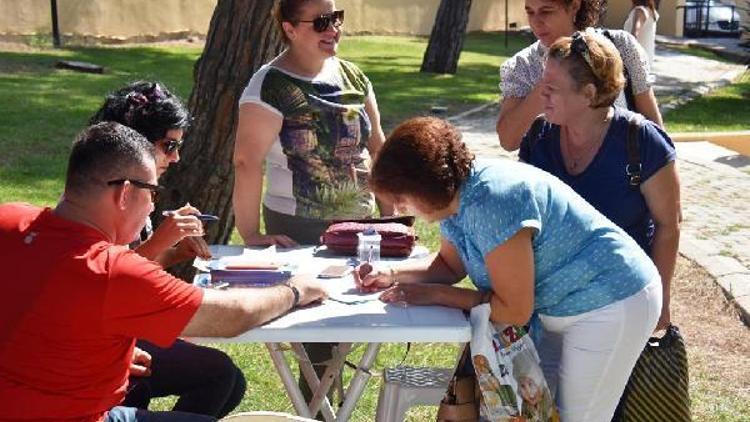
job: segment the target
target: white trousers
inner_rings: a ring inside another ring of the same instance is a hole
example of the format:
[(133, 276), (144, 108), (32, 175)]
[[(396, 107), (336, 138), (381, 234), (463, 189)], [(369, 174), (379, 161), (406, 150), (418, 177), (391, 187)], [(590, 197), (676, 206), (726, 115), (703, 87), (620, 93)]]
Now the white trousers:
[(542, 368), (558, 405), (562, 422), (610, 422), (634, 365), (652, 333), (660, 316), (662, 301), (662, 284), (658, 279), (651, 282), (639, 292), (629, 297), (599, 309), (570, 317), (555, 317), (540, 315), (542, 334), (538, 347)]

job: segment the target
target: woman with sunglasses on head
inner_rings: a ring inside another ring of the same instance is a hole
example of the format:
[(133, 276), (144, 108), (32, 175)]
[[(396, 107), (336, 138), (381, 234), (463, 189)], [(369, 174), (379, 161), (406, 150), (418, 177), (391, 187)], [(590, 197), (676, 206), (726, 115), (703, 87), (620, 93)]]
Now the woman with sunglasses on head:
[[(622, 63), (612, 43), (592, 29), (559, 39), (551, 46), (542, 79), (545, 119), (538, 130), (523, 139), (520, 151), (520, 159), (553, 174), (569, 185), (600, 212), (628, 233), (653, 260), (661, 276), (663, 288), (662, 310), (657, 329), (666, 329), (670, 322), (670, 286), (674, 271), (679, 243), (681, 212), (678, 174), (675, 165), (676, 153), (670, 137), (655, 124), (627, 110), (612, 106), (623, 84)], [(630, 135), (630, 129), (638, 132)]]
[[(492, 322), (524, 326), (536, 314), (534, 329), (543, 369), (552, 391), (556, 392), (562, 422), (600, 422), (609, 421), (638, 356), (656, 324), (662, 299), (657, 269), (635, 242), (561, 181), (547, 173), (526, 164), (508, 160), (475, 160), (461, 139), (461, 133), (447, 121), (429, 117), (410, 119), (395, 129), (374, 162), (370, 183), (374, 191), (393, 202), (398, 211), (440, 223), (441, 241), (439, 250), (433, 259), (375, 271), (362, 278), (357, 270), (353, 272), (358, 287), (366, 292), (385, 289), (380, 298), (385, 302), (415, 305), (439, 305), (468, 310), (481, 303), (490, 302)], [(468, 275), (478, 290), (452, 286)]]
[[(235, 408), (243, 398), (246, 388), (245, 376), (226, 354), (217, 349), (197, 345), (178, 339), (170, 348), (162, 348), (143, 340), (137, 340), (130, 371), (130, 383), (123, 406), (147, 409), (152, 397), (180, 396), (172, 410), (221, 418)], [(190, 116), (182, 101), (170, 92), (160, 82), (138, 81), (129, 84), (108, 95), (104, 103), (90, 120), (91, 124), (106, 121), (114, 121), (136, 130), (154, 145), (157, 177), (161, 176), (171, 164), (179, 161), (179, 149), (183, 141), (184, 130), (188, 127)], [(208, 259), (211, 255), (204, 240), (202, 222), (194, 215), (201, 213), (196, 208), (186, 205), (167, 216), (155, 230), (148, 218), (139, 238), (129, 245), (140, 255), (160, 263), (164, 268), (198, 256)], [(150, 188), (154, 201), (158, 190)]]
[[(600, 14), (601, 0), (525, 0), (525, 8), (530, 26), (537, 39), (535, 43), (519, 52), (505, 62), (500, 68), (501, 86), (503, 98), (496, 128), (502, 147), (510, 152), (518, 149), (522, 138), (536, 117), (543, 112), (543, 105), (541, 80), (546, 54), (551, 44), (560, 37), (569, 36), (575, 31), (596, 25)], [(635, 110), (662, 127), (662, 118), (650, 83), (648, 58), (633, 35), (621, 30), (608, 30), (629, 74), (631, 83)], [(627, 108), (625, 94), (617, 97), (616, 105)]]

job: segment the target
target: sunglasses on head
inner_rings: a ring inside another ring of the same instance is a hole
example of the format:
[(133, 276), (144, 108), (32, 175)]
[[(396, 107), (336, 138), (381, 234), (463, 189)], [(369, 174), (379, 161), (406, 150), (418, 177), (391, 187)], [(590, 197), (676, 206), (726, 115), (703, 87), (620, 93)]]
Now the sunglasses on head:
[(594, 70), (592, 62), (588, 45), (585, 38), (581, 32), (575, 32), (571, 38), (571, 51), (572, 51), (578, 54), (582, 57), (592, 71)]
[(344, 10), (337, 10), (327, 14), (323, 14), (311, 20), (299, 20), (299, 22), (312, 23), (315, 31), (320, 33), (324, 32), (332, 25), (336, 28), (340, 27), (343, 23), (344, 19)]
[(108, 186), (124, 184), (126, 182), (128, 182), (137, 188), (146, 189), (150, 191), (152, 201), (155, 202), (158, 200), (159, 194), (165, 189), (161, 186), (155, 185), (131, 179), (118, 179), (112, 180), (106, 183)]
[(166, 155), (169, 155), (180, 149), (183, 143), (183, 140), (179, 140), (168, 138), (167, 137), (162, 145), (163, 149), (163, 150)]

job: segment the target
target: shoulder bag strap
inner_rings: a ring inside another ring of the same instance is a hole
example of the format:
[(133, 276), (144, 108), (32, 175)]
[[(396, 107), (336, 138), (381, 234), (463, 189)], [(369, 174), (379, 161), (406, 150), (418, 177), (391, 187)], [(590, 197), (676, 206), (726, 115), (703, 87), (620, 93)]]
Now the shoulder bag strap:
[(640, 155), (639, 132), (643, 118), (640, 114), (633, 114), (629, 119), (628, 132), (626, 140), (626, 146), (628, 158), (628, 162), (626, 166), (626, 172), (630, 187), (634, 189), (638, 189), (642, 181), (641, 173), (642, 169)]

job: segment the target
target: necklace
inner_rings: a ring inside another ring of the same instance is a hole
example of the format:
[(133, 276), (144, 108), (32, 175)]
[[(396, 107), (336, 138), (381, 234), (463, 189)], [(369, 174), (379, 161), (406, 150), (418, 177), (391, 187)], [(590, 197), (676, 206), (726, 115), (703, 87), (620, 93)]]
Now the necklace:
[(592, 161), (603, 141), (609, 126), (609, 117), (603, 121), (603, 127), (600, 132), (599, 136), (587, 142), (581, 147), (574, 147), (566, 126), (561, 134), (561, 151), (564, 164), (568, 173), (575, 175), (581, 173)]

